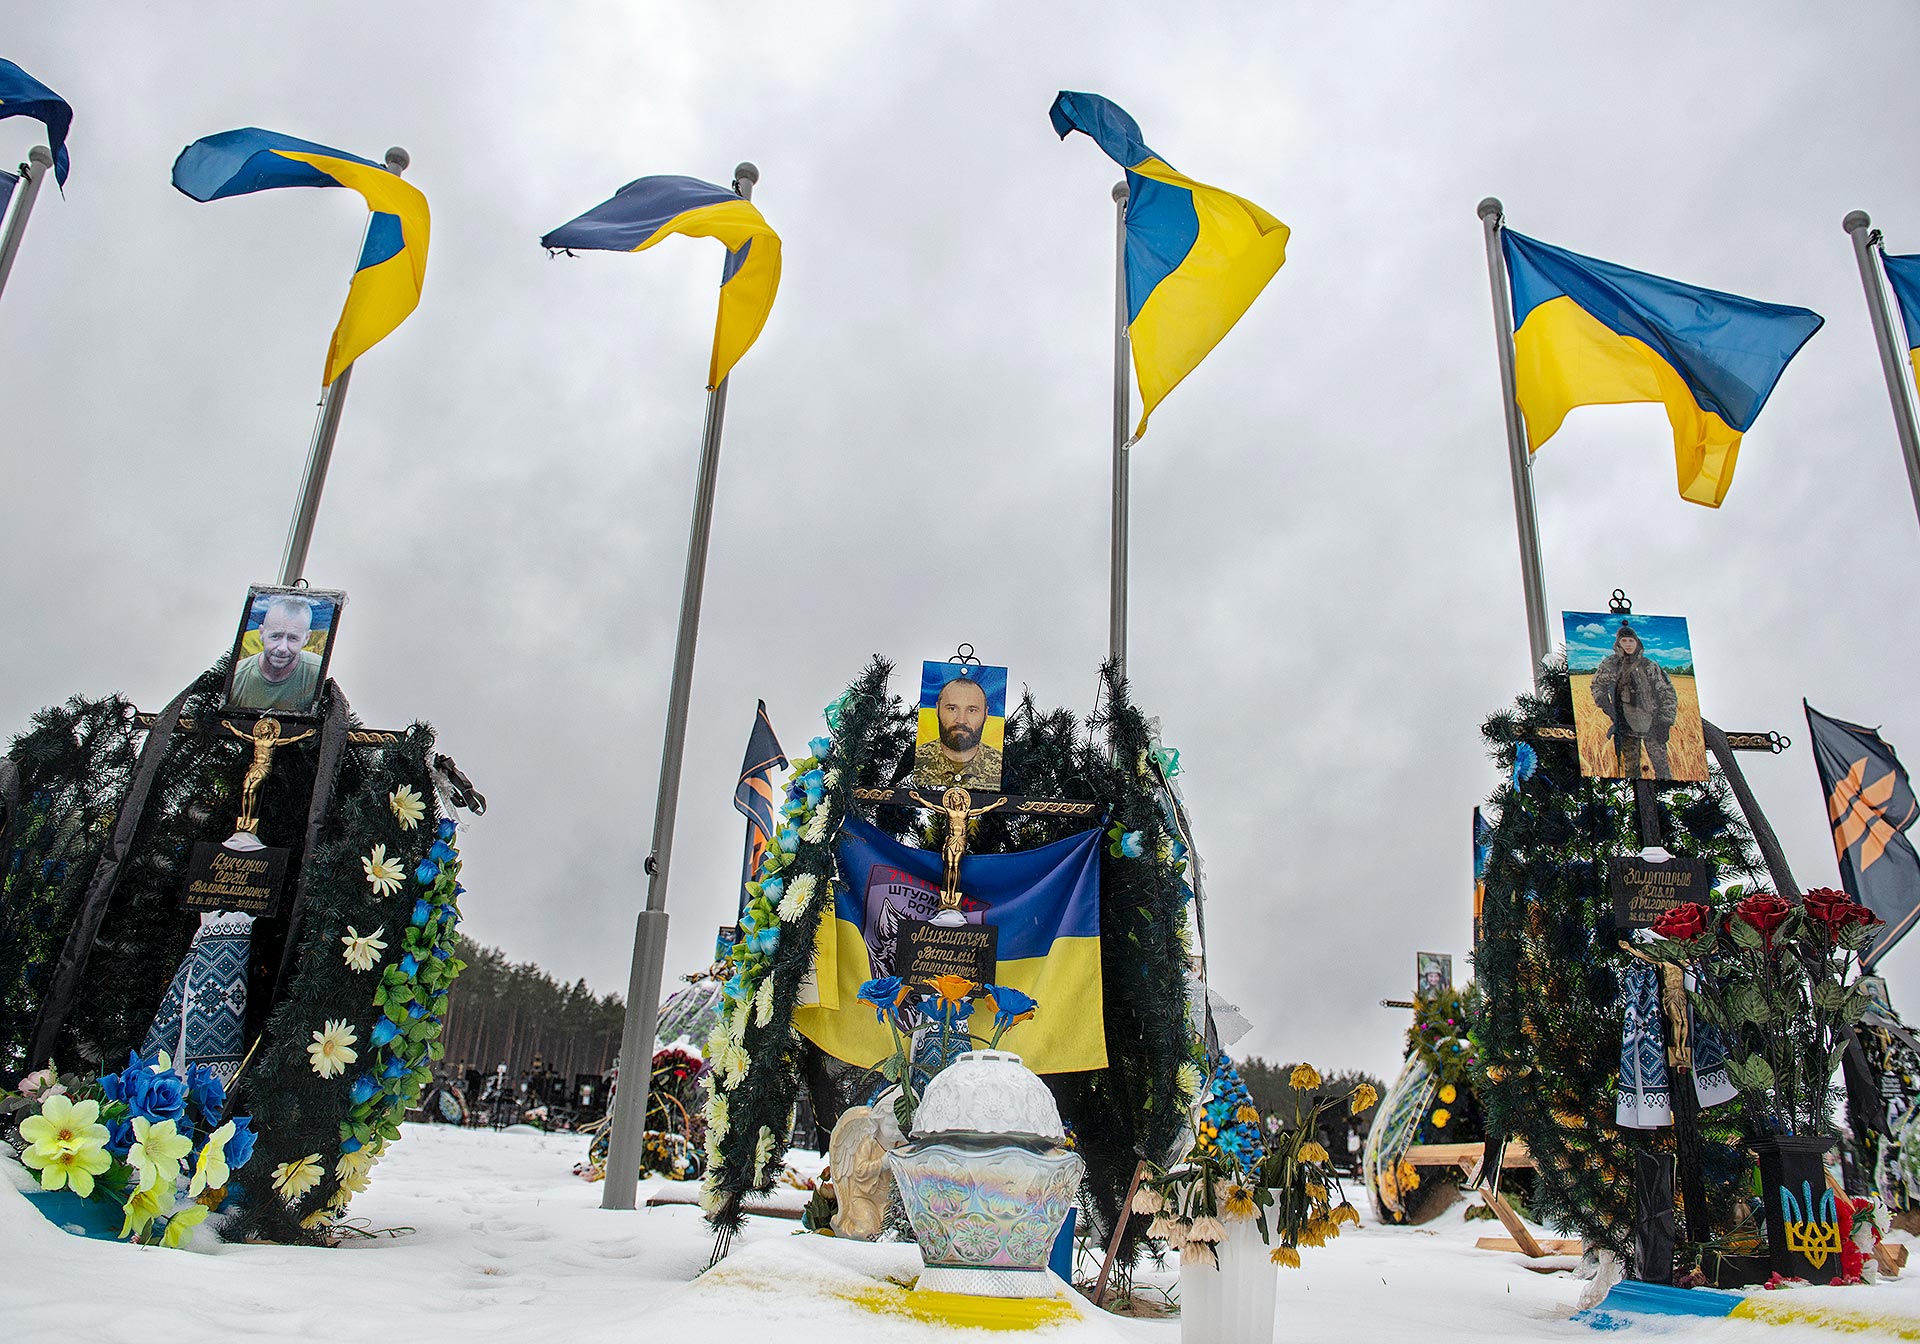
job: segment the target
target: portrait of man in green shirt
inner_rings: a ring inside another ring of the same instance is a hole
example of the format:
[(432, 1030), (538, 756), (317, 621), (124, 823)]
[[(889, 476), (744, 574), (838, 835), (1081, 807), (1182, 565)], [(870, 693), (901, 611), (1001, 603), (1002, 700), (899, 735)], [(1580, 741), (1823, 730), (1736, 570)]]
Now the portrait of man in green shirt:
[[(258, 653), (236, 657), (227, 702), (228, 708), (298, 715), (311, 713), (320, 688), (325, 660), (322, 654), (307, 647), (317, 625), (330, 628), (336, 604), (319, 594), (275, 593), (267, 597), (257, 630), (261, 647)], [(249, 615), (260, 597), (250, 593)], [(316, 620), (316, 608), (320, 608), (325, 620)]]

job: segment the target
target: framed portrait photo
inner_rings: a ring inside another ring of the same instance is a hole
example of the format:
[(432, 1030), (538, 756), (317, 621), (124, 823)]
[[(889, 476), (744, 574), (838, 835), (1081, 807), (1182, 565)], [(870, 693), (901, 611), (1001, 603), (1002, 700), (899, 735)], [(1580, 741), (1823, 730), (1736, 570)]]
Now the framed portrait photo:
[(1704, 781), (1709, 775), (1686, 618), (1628, 613), (1562, 612), (1581, 773), (1588, 778), (1644, 778), (1656, 781)]
[(298, 588), (255, 586), (250, 587), (235, 639), (223, 708), (226, 712), (300, 718), (313, 717), (330, 662), (340, 616), (346, 601), (345, 592)]
[(956, 786), (996, 793), (1001, 787), (1007, 669), (970, 662), (926, 661), (923, 666), (918, 712), (913, 782), (920, 787), (937, 791)]
[(1430, 996), (1452, 987), (1453, 980), (1451, 955), (1423, 951), (1416, 953), (1416, 998)]

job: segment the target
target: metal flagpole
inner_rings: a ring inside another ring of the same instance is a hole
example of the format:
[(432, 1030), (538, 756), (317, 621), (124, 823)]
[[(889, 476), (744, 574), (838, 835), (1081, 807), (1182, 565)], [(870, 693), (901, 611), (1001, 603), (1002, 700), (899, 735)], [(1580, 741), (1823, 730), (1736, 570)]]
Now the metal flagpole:
[(49, 148), (35, 145), (29, 150), (27, 163), (20, 165), (24, 183), (19, 200), (7, 222), (4, 234), (0, 234), (0, 293), (4, 292), (5, 285), (21, 243), (30, 214), (44, 178), (52, 168), (53, 158)]
[(1490, 280), (1516, 521), (1518, 531), (1524, 598), (1533, 675), (1538, 686), (1541, 669), (1551, 652), (1537, 516), (1525, 427), (1517, 400), (1510, 287), (1500, 237), (1503, 220), (1503, 204), (1491, 196), (1480, 202), (1476, 210), (1482, 222)]
[(1843, 218), (1843, 229), (1850, 235), (1866, 295), (1869, 312), (1894, 413), (1894, 417), (1917, 513), (1920, 513), (1920, 429), (1916, 423), (1907, 346), (1895, 339), (1891, 312), (1874, 253), (1883, 244), (1879, 230), (1872, 229), (1870, 218), (1865, 211), (1852, 211)]
[[(303, 578), (311, 538), (353, 368), (350, 363), (323, 392), (304, 476), (296, 503), (283, 557), (281, 586), (292, 586)], [(388, 170), (398, 176), (410, 165), (410, 156), (405, 149), (397, 146), (387, 149), (384, 161)]]
[[(613, 1117), (601, 1207), (610, 1210), (634, 1209), (667, 940), (668, 916), (665, 907), (701, 602), (716, 488), (721, 437), (729, 378), (724, 378), (709, 392), (685, 572), (650, 853), (645, 865), (649, 878), (646, 906), (638, 915), (620, 1050), (621, 1081), (613, 1101)], [(741, 198), (749, 200), (760, 173), (753, 163), (738, 164), (733, 186)]]
[(1112, 511), (1110, 565), (1110, 627), (1109, 656), (1124, 675), (1127, 645), (1129, 506), (1129, 400), (1130, 384), (1128, 319), (1125, 254), (1126, 242), (1126, 210), (1130, 191), (1124, 179), (1111, 190), (1116, 209), (1116, 288), (1114, 353), (1112, 467)]

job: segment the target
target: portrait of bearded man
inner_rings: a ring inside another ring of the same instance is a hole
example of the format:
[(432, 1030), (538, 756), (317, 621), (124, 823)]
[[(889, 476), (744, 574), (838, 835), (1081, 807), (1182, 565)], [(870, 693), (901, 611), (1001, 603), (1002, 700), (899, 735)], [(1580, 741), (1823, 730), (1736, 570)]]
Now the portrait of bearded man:
[(1002, 751), (985, 743), (983, 737), (990, 714), (987, 690), (974, 677), (959, 674), (943, 683), (934, 701), (936, 736), (917, 743), (913, 775), (914, 782), (924, 788), (941, 789), (956, 786), (995, 792), (1001, 787)]

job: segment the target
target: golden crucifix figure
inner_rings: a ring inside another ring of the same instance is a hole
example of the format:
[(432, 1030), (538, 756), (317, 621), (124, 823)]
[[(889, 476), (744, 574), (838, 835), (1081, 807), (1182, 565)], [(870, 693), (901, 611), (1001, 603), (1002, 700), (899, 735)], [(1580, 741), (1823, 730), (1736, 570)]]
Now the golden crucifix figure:
[(941, 906), (945, 911), (959, 908), (959, 865), (966, 851), (968, 827), (970, 820), (1004, 805), (1007, 800), (1004, 796), (984, 807), (973, 808), (970, 790), (957, 785), (946, 789), (938, 804), (911, 790), (909, 796), (923, 807), (945, 813), (948, 829), (941, 849), (945, 867)]
[(237, 737), (252, 743), (255, 752), (243, 779), (241, 813), (235, 824), (237, 831), (257, 835), (258, 819), (254, 810), (258, 789), (270, 772), (273, 754), (278, 747), (292, 744), (313, 736), (313, 729), (283, 738), (279, 721), (271, 716), (264, 716), (256, 720), (250, 733), (243, 732), (228, 721), (222, 725)]

